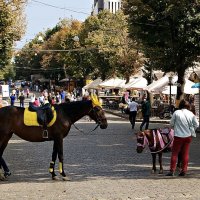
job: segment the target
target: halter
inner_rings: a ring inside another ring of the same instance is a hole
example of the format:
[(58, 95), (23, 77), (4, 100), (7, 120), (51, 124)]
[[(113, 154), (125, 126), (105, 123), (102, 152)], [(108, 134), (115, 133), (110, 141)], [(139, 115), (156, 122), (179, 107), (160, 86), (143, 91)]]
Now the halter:
[(143, 139), (143, 144), (139, 143), (137, 143), (137, 146), (140, 147), (140, 146), (144, 149), (147, 144), (149, 147), (149, 142), (146, 136), (147, 135), (143, 135), (143, 137), (139, 136), (138, 135), (137, 139)]

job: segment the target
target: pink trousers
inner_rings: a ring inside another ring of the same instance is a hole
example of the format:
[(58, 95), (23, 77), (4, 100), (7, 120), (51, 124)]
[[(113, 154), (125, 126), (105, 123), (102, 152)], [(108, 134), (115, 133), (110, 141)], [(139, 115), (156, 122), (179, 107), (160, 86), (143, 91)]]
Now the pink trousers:
[(184, 138), (176, 137), (175, 135), (172, 149), (171, 162), (170, 167), (170, 171), (173, 171), (173, 173), (176, 169), (176, 165), (179, 152), (181, 153), (181, 168), (182, 172), (187, 172), (188, 163), (189, 159), (189, 152), (190, 144), (192, 140), (192, 136)]

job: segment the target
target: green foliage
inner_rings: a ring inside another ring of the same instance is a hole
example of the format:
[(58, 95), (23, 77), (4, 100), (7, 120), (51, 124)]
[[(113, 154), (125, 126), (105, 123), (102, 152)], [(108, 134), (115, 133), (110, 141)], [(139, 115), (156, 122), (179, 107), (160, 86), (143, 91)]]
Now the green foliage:
[(85, 45), (90, 47), (94, 47), (91, 56), (91, 61), (95, 69), (92, 74), (95, 76), (99, 76), (103, 79), (115, 76), (119, 76), (128, 79), (131, 75), (135, 73), (140, 66), (141, 62), (139, 62), (139, 55), (136, 47), (136, 43), (128, 37), (128, 33), (126, 16), (121, 12), (117, 12), (115, 15), (106, 10), (104, 10), (97, 15), (89, 17), (85, 22), (80, 36)]
[[(183, 84), (185, 70), (193, 65), (194, 62), (200, 54), (200, 45), (199, 41), (200, 35), (200, 5), (198, 0), (181, 0), (177, 1), (171, 0), (163, 0), (159, 1), (155, 0), (125, 0), (123, 5), (125, 14), (129, 16), (128, 20), (129, 24), (130, 36), (139, 42), (143, 45), (143, 51), (150, 61), (153, 68), (161, 69), (165, 72), (173, 71), (178, 73), (178, 82)], [(181, 95), (182, 91), (178, 90), (178, 99)]]
[[(17, 67), (24, 69), (28, 67), (29, 71), (34, 72), (33, 69), (38, 68), (47, 77), (52, 76), (52, 72), (56, 73), (54, 77), (58, 77), (56, 74), (61, 74), (61, 79), (69, 76), (76, 79), (89, 77), (94, 78), (101, 77), (103, 80), (110, 77), (117, 76), (124, 77), (128, 81), (130, 76), (136, 73), (143, 63), (143, 55), (138, 50), (138, 46), (136, 42), (128, 38), (128, 33), (126, 16), (121, 12), (114, 14), (107, 11), (103, 11), (96, 16), (90, 16), (83, 24), (76, 20), (61, 20), (53, 29), (49, 29), (44, 33), (40, 33), (28, 44), (24, 47), (16, 58), (15, 63)], [(43, 37), (44, 41), (42, 42), (38, 40), (39, 35)], [(60, 71), (55, 71), (58, 67)], [(75, 40), (78, 36), (79, 40)]]
[(9, 63), (12, 56), (12, 48), (14, 44), (14, 42), (20, 39), (24, 32), (24, 27), (25, 27), (23, 15), (23, 9), (25, 1), (19, 0), (15, 0), (7, 1), (1, 0), (0, 3), (0, 68), (4, 67)]

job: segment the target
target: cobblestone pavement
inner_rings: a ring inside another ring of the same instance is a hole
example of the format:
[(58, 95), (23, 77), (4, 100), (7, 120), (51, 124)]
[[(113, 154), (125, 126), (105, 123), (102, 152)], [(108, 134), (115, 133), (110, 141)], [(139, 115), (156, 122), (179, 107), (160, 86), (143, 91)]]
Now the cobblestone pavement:
[[(4, 156), (10, 167), (12, 174), (8, 181), (0, 181), (0, 200), (6, 200), (32, 199), (51, 200), (59, 199), (82, 200), (155, 200), (170, 200), (185, 199), (196, 200), (200, 199), (200, 156), (199, 152), (200, 146), (200, 137), (194, 139), (192, 143), (188, 176), (183, 178), (175, 177), (167, 177), (163, 175), (151, 175), (151, 157), (149, 151), (147, 150), (141, 154), (137, 154), (135, 150), (136, 146), (136, 140), (128, 120), (107, 114), (109, 121), (109, 127), (105, 130), (98, 129), (91, 134), (83, 134), (72, 127), (71, 131), (64, 141), (64, 149), (65, 169), (67, 173), (73, 179), (70, 181), (52, 181), (47, 169), (51, 160), (52, 142), (38, 143), (32, 143), (22, 140), (15, 136), (10, 141)], [(95, 127), (95, 123), (86, 121), (85, 118), (75, 124), (87, 133)], [(169, 165), (170, 153), (166, 153), (163, 157), (164, 169), (166, 174)], [(167, 124), (154, 124), (149, 128), (165, 126)], [(136, 132), (140, 124), (136, 123)]]

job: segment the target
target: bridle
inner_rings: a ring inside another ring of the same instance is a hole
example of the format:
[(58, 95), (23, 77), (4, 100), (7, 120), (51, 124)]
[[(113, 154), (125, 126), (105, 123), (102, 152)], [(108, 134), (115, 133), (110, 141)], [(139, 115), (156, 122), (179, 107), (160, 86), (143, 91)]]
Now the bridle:
[(96, 130), (101, 124), (101, 120), (97, 113), (96, 109), (97, 109), (96, 105), (95, 107), (92, 107), (88, 113), (89, 115), (90, 112), (94, 112), (94, 114), (96, 118), (96, 122), (97, 124), (95, 128), (87, 133), (86, 133), (78, 128), (73, 122), (73, 124), (75, 128), (76, 129), (84, 134), (89, 134)]
[(137, 140), (143, 140), (143, 144), (142, 144), (138, 142), (137, 143), (137, 147), (142, 147), (144, 149), (146, 145), (149, 145), (149, 142), (146, 136), (147, 135), (142, 135), (144, 136), (137, 136)]

